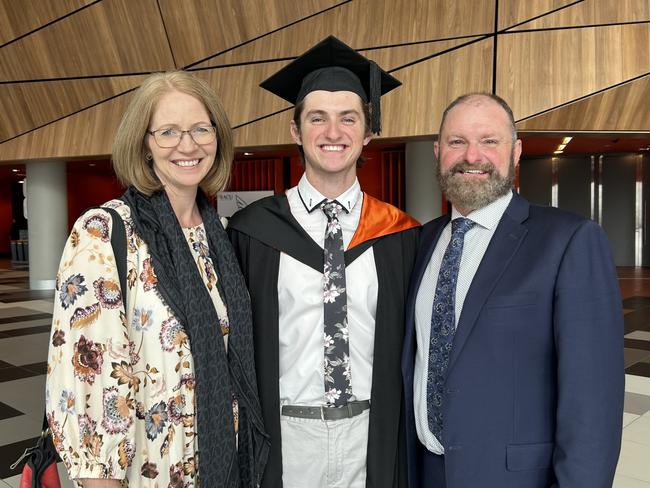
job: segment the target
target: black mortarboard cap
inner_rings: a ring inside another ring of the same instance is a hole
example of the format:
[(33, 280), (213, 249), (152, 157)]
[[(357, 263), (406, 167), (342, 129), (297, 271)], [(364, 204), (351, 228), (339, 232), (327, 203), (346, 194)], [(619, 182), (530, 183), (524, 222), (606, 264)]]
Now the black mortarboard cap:
[(366, 58), (333, 36), (329, 36), (261, 83), (261, 87), (294, 104), (298, 103), (309, 93), (316, 90), (335, 91), (350, 91), (360, 96), (363, 101), (371, 103), (371, 129), (373, 133), (380, 133), (380, 97), (402, 84), (401, 82), (383, 70), (373, 61)]

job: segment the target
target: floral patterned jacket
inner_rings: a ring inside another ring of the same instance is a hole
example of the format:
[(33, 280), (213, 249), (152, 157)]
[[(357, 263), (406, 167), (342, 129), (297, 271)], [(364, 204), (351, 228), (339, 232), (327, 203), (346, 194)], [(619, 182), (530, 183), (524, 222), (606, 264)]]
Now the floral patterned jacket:
[[(193, 487), (196, 483), (198, 441), (195, 426), (195, 402), (193, 362), (188, 335), (156, 290), (157, 280), (145, 242), (134, 233), (128, 207), (117, 199), (104, 205), (116, 209), (124, 219), (127, 236), (127, 310), (125, 310), (111, 243), (111, 217), (105, 210), (91, 209), (78, 219), (67, 241), (58, 272), (48, 364), (46, 396), (46, 410), (55, 445), (72, 478), (121, 478), (127, 486)], [(219, 325), (226, 341), (229, 327), (225, 306), (219, 294), (215, 270), (209, 257), (205, 233), (202, 225), (184, 231), (202, 277), (211, 295), (221, 321)], [(232, 406), (237, 413), (236, 400)]]

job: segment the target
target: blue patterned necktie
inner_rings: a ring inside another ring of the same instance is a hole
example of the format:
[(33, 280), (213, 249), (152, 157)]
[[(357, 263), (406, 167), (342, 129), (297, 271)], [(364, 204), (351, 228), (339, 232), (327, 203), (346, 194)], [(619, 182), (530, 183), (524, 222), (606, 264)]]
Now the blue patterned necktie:
[(455, 332), (455, 298), (457, 281), (465, 234), (475, 223), (469, 219), (463, 218), (457, 218), (452, 221), (452, 232), (451, 239), (445, 251), (441, 265), (435, 292), (432, 311), (431, 330), (429, 349), (429, 358), (427, 382), (427, 411), (429, 429), (442, 444), (441, 434), (443, 427), (442, 408), (443, 392), (447, 366)]
[(327, 218), (324, 246), (323, 297), (324, 307), (324, 376), (325, 396), (328, 406), (338, 406), (345, 405), (349, 400), (352, 394), (349, 357), (349, 343), (348, 338), (346, 281), (345, 274), (344, 245), (341, 226), (337, 215), (344, 209), (337, 201), (331, 201), (320, 205)]

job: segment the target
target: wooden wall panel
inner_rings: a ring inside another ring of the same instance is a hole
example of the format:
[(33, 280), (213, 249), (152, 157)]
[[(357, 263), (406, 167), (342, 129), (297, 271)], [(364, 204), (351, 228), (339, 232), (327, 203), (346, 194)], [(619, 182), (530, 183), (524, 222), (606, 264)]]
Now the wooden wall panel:
[(31, 159), (60, 159), (83, 158), (98, 156), (106, 156), (110, 154), (115, 131), (128, 104), (130, 93), (115, 98), (100, 105), (70, 116), (0, 145), (0, 159), (7, 161)]
[[(232, 125), (237, 126), (290, 107), (289, 103), (259, 87), (259, 83), (288, 63), (289, 61), (276, 62), (196, 71), (195, 74), (206, 80), (214, 87), (224, 104)], [(431, 43), (369, 51), (363, 54), (373, 59), (386, 69), (396, 67), (410, 61), (430, 55), (460, 43), (462, 41), (444, 41), (437, 43)]]
[[(155, 0), (105, 0), (42, 30), (8, 45), (0, 50), (0, 81), (86, 76), (125, 73), (137, 73), (175, 68)], [(146, 28), (141, 24), (146, 18)]]
[(327, 9), (346, 0), (301, 0), (296, 2), (283, 0), (182, 0), (160, 0), (160, 6), (169, 38), (174, 52), (174, 56), (179, 68), (238, 45), (299, 20)]
[(288, 62), (285, 61), (270, 63), (265, 63), (247, 66), (239, 66), (227, 68), (223, 68), (194, 72), (197, 76), (208, 81), (215, 90), (223, 104), (232, 126), (236, 126), (288, 107), (289, 103), (259, 87), (259, 83), (277, 71)]
[(259, 148), (267, 148), (275, 146), (288, 145), (293, 145), (289, 130), (292, 111), (288, 108), (286, 111), (243, 126), (234, 130), (234, 134), (235, 146), (242, 149), (250, 147)]
[(493, 40), (490, 38), (403, 69), (392, 73), (402, 81), (403, 85), (382, 98), (382, 136), (387, 138), (437, 134), (443, 109), (455, 98), (468, 92), (491, 91), (492, 75), (492, 60)]
[[(463, 93), (477, 91), (489, 91), (491, 87), (491, 79), (492, 65), (491, 61), (492, 39), (488, 39), (392, 73), (403, 82), (402, 86), (382, 98), (382, 138), (389, 138), (428, 135), (436, 134), (438, 129), (442, 112), (448, 103)], [(287, 145), (292, 143), (289, 133), (289, 124), (292, 114), (291, 109), (287, 111), (239, 128), (235, 132), (235, 139), (237, 147)]]
[(506, 99), (513, 108), (515, 119), (522, 119), (641, 75), (650, 72), (650, 26), (646, 24), (627, 25), (511, 34), (500, 36), (498, 46), (497, 93)]
[(650, 100), (650, 75), (642, 78), (591, 96), (539, 116), (517, 123), (518, 130), (527, 131), (605, 131), (609, 132), (618, 131), (650, 131), (650, 110), (648, 110), (648, 100)]
[(432, 41), (465, 36), (474, 36), (492, 32), (495, 0), (456, 0), (452, 2), (447, 0), (355, 0), (286, 28), (211, 59), (197, 66), (214, 66), (285, 57), (295, 57), (331, 33), (356, 49), (364, 49), (424, 41)]
[(522, 25), (512, 30), (538, 29), (545, 28), (568, 27), (629, 22), (650, 21), (650, 1), (646, 0), (585, 0), (570, 7)]
[[(239, 147), (265, 147), (291, 144), (288, 127), (290, 116), (289, 104), (259, 88), (258, 83), (328, 34), (335, 35), (394, 73), (405, 84), (383, 99), (383, 138), (421, 137), (436, 134), (442, 109), (455, 97), (467, 91), (491, 91), (493, 84), (493, 39), (496, 0), (305, 0), (296, 3), (285, 0), (105, 0), (0, 0), (0, 43), (70, 13), (75, 13), (0, 48), (0, 131), (0, 140), (32, 130), (0, 145), (0, 161), (43, 158), (79, 158), (109, 154), (113, 135), (129, 99), (129, 94), (89, 107), (136, 85), (144, 73), (186, 65), (213, 56), (195, 67), (207, 67), (195, 73), (210, 82), (222, 99), (235, 130)], [(499, 0), (498, 7), (500, 29), (524, 22), (522, 26), (499, 35), (496, 62), (496, 92), (511, 102), (522, 130), (570, 130), (570, 126), (587, 130), (650, 130), (648, 109), (639, 109), (650, 97), (647, 78), (639, 78), (650, 73), (650, 0)], [(634, 83), (597, 93), (635, 78)], [(628, 22), (624, 25), (583, 26)], [(522, 32), (529, 28), (551, 30)]]
[(463, 44), (482, 39), (483, 36), (474, 37), (450, 40), (446, 41), (437, 41), (410, 45), (367, 50), (362, 52), (363, 55), (379, 64), (384, 70), (389, 71), (409, 63), (415, 62), (426, 57), (432, 56), (457, 47)]
[(69, 13), (90, 3), (96, 0), (0, 0), (0, 45), (10, 41), (33, 30), (57, 19)]
[(0, 120), (0, 142), (65, 116), (130, 89), (139, 85), (144, 77), (140, 76), (101, 78), (31, 83), (6, 84), (0, 85), (0, 112), (3, 116)]
[(576, 0), (537, 0), (533, 1), (527, 0), (499, 0), (498, 25), (499, 31), (512, 26), (563, 7), (576, 3)]

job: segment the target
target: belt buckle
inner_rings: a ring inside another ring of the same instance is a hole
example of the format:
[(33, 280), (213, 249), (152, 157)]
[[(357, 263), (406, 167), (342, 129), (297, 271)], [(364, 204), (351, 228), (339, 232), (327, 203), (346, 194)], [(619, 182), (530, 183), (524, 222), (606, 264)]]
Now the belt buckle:
[(325, 416), (325, 408), (329, 408), (325, 405), (321, 405), (320, 407), (320, 411), (321, 419), (323, 422), (326, 421)]
[(345, 406), (347, 410), (348, 417), (346, 418), (352, 418), (354, 417), (353, 406), (354, 402), (347, 402)]

